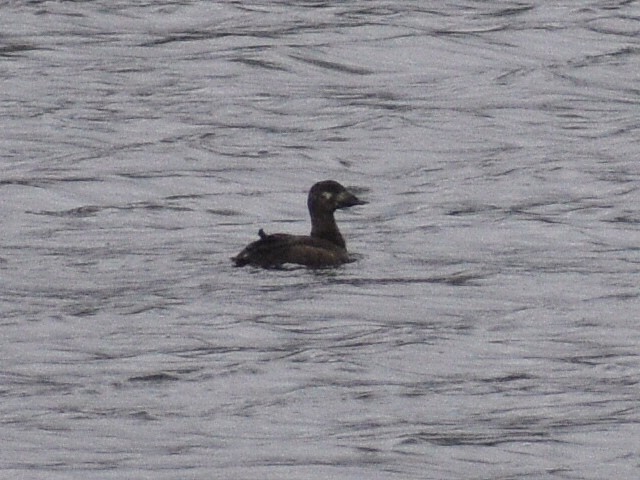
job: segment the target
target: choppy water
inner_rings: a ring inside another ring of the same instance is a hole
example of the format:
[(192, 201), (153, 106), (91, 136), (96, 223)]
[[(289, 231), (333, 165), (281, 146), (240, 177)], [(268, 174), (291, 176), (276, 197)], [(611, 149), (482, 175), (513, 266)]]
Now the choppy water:
[[(0, 240), (1, 423), (0, 478), (520, 479), (637, 479), (640, 472), (640, 302), (638, 283), (640, 268), (640, 5), (636, 2), (424, 2), (416, 1), (102, 2), (1, 1), (0, 34), (0, 201), (3, 207)], [(360, 256), (359, 262), (329, 271), (234, 269), (228, 259), (265, 230), (307, 233), (306, 193), (312, 182), (330, 177), (355, 188), (370, 204), (337, 215), (350, 250)]]

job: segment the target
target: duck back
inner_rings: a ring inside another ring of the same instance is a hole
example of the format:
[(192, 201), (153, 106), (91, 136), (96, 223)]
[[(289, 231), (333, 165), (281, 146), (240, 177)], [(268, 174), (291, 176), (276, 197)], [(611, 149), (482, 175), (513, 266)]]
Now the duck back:
[(342, 264), (351, 261), (345, 249), (328, 241), (314, 237), (283, 234), (266, 235), (262, 229), (259, 231), (260, 239), (250, 244), (237, 255), (233, 260), (236, 266), (252, 265), (267, 268), (278, 268), (287, 263), (303, 265), (313, 268), (330, 267)]

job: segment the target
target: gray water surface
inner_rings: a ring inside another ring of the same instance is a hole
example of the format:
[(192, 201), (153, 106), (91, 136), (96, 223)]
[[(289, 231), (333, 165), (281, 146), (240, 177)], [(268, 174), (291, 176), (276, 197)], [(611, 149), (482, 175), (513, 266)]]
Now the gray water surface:
[[(98, 2), (0, 2), (0, 200), (3, 212), (0, 233), (0, 434), (0, 478), (304, 479), (637, 479), (640, 474), (640, 292), (640, 5), (635, 2), (434, 2), (410, 1)], [(305, 195), (315, 181), (331, 178), (351, 187), (370, 203), (336, 215), (356, 263), (330, 270), (233, 268), (229, 258), (257, 236), (258, 229), (303, 234), (310, 230)]]

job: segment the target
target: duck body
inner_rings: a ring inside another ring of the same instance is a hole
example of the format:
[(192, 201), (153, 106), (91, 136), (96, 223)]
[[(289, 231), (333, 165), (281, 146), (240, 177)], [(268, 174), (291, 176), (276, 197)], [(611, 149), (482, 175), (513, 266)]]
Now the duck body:
[(232, 258), (236, 266), (252, 265), (267, 268), (278, 268), (285, 264), (298, 264), (313, 268), (333, 267), (352, 261), (347, 252), (345, 242), (335, 222), (334, 214), (336, 210), (366, 203), (348, 191), (336, 181), (329, 180), (315, 183), (310, 190), (307, 202), (311, 219), (312, 228), (309, 236), (278, 233), (274, 234), (267, 234), (260, 228), (259, 233), (260, 239), (251, 243), (236, 256)]

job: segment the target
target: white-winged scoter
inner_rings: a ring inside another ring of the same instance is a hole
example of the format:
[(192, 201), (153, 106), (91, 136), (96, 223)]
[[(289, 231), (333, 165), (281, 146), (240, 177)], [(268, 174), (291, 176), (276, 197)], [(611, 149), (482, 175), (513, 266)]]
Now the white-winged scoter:
[(307, 203), (311, 219), (312, 228), (310, 236), (284, 234), (280, 233), (272, 234), (267, 234), (260, 228), (259, 233), (260, 239), (251, 243), (236, 256), (232, 258), (236, 266), (252, 265), (267, 268), (277, 268), (287, 263), (303, 265), (312, 268), (332, 267), (352, 261), (347, 252), (345, 242), (336, 224), (334, 217), (334, 212), (339, 209), (368, 203), (359, 199), (334, 180), (326, 180), (314, 184), (310, 189)]

